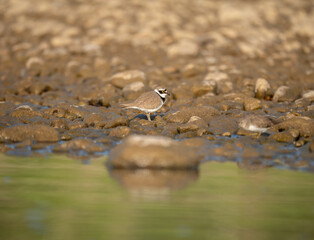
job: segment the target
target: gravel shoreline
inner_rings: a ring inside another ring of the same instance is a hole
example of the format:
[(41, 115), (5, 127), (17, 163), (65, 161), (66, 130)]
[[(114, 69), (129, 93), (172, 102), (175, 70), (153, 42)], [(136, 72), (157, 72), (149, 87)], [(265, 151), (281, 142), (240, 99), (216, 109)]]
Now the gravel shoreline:
[[(208, 160), (237, 161), (239, 166), (247, 168), (277, 166), (313, 171), (314, 133), (314, 26), (313, 4), (308, 1), (283, 0), (279, 1), (168, 1), (164, 0), (154, 1), (78, 1), (18, 1), (4, 2), (0, 7), (0, 152), (16, 155), (26, 155), (56, 153), (65, 153), (77, 158), (92, 158), (108, 153), (122, 140), (132, 135), (151, 137), (162, 136), (170, 140), (175, 140), (173, 151), (155, 145), (151, 158), (155, 160), (161, 150), (168, 159), (176, 159), (178, 149), (190, 148), (197, 155), (192, 157), (195, 165)], [(137, 110), (122, 110), (118, 105), (135, 99), (141, 94), (157, 87), (167, 88), (171, 95), (161, 109), (152, 116), (152, 122), (147, 121), (146, 116)], [(276, 120), (263, 135), (240, 128), (238, 124), (249, 115), (270, 116)], [(148, 149), (136, 149), (139, 155)], [(129, 151), (127, 145), (119, 151)]]

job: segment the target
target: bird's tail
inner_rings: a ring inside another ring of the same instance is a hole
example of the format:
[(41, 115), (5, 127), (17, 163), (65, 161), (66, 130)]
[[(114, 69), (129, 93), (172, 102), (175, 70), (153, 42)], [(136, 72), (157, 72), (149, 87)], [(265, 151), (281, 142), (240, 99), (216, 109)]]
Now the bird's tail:
[(130, 105), (126, 103), (127, 104), (120, 104), (120, 107), (124, 109), (132, 108), (132, 106), (130, 106)]

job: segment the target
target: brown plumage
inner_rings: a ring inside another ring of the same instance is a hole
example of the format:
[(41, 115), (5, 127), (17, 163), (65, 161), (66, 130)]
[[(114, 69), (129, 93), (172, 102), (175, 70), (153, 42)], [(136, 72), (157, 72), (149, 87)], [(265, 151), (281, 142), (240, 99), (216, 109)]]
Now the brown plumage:
[(158, 108), (163, 102), (159, 95), (154, 91), (151, 91), (144, 93), (137, 98), (134, 102), (124, 104), (120, 105), (125, 108), (130, 108), (139, 109), (145, 112), (146, 111), (142, 109), (148, 109), (146, 110), (154, 109)]
[(267, 129), (277, 123), (277, 119), (271, 116), (267, 115), (248, 115), (239, 122), (239, 126), (246, 130), (250, 131), (257, 132), (261, 133), (267, 131)]

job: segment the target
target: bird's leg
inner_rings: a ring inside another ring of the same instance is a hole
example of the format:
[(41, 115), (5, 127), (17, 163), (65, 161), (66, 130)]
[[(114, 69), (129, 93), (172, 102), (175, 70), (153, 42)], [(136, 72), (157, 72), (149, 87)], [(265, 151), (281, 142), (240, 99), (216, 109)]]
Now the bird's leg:
[(151, 121), (150, 114), (151, 113), (147, 113), (146, 115), (148, 120)]

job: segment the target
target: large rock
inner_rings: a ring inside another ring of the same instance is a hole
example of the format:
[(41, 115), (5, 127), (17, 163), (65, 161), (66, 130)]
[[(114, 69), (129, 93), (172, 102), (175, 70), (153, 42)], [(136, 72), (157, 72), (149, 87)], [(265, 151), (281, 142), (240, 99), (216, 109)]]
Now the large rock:
[(0, 139), (3, 139), (15, 142), (19, 142), (23, 141), (27, 139), (31, 139), (40, 142), (56, 142), (60, 140), (59, 134), (54, 128), (44, 125), (16, 125), (18, 126), (14, 126), (3, 129), (0, 132)]
[(163, 169), (183, 169), (196, 168), (200, 161), (197, 152), (181, 143), (167, 137), (159, 136), (154, 136), (132, 135), (126, 139), (111, 151), (108, 162), (109, 166), (116, 168), (140, 168)]
[(276, 125), (276, 130), (283, 131), (288, 131), (294, 129), (299, 131), (301, 137), (310, 137), (314, 136), (314, 120), (301, 117), (293, 117), (291, 118), (286, 120)]
[(110, 83), (116, 87), (121, 88), (123, 88), (129, 84), (136, 82), (146, 82), (146, 76), (144, 72), (137, 70), (130, 70), (122, 72), (113, 75), (110, 80)]
[(220, 114), (220, 112), (216, 109), (212, 107), (208, 106), (201, 106), (199, 107), (188, 107), (184, 109), (180, 110), (176, 112), (167, 114), (165, 117), (166, 120), (171, 123), (185, 123), (189, 121), (192, 116), (196, 116), (202, 118), (205, 122), (209, 122), (215, 116), (221, 115)]

